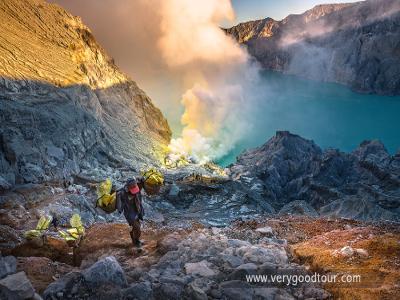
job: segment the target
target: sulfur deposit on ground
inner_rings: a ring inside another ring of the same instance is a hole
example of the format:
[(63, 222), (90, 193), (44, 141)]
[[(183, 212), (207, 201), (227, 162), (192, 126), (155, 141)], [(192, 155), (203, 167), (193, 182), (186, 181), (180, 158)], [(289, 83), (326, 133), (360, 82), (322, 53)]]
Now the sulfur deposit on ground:
[[(346, 219), (327, 219), (292, 216), (236, 223), (239, 228), (251, 228), (255, 229), (260, 227), (269, 226), (278, 237), (286, 240), (293, 260), (302, 265), (309, 271), (327, 275), (337, 275), (338, 283), (327, 283), (322, 286), (331, 294), (334, 299), (397, 299), (400, 294), (400, 288), (398, 284), (400, 277), (399, 269), (400, 263), (400, 232), (398, 224), (388, 223), (367, 223)], [(339, 282), (342, 275), (349, 277), (351, 282)]]
[(294, 255), (301, 261), (309, 266), (313, 270), (344, 275), (360, 275), (361, 282), (357, 282), (337, 284), (327, 284), (325, 287), (336, 297), (342, 299), (397, 299), (400, 295), (400, 287), (398, 284), (400, 281), (400, 234), (398, 226), (376, 226), (358, 224), (354, 227), (350, 225), (317, 235), (314, 237), (301, 243), (294, 244), (292, 248)]

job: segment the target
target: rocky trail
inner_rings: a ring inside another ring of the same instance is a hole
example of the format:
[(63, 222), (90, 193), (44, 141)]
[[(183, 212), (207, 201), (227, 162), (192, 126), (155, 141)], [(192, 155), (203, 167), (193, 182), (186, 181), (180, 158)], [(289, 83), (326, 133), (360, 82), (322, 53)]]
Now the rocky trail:
[[(1, 195), (0, 225), (1, 235), (0, 247), (2, 252), (1, 267), (0, 294), (11, 288), (9, 282), (3, 281), (11, 276), (26, 283), (18, 287), (17, 293), (24, 299), (31, 297), (47, 299), (283, 299), (329, 299), (341, 297), (345, 299), (394, 299), (400, 292), (397, 282), (400, 278), (399, 271), (400, 229), (396, 223), (384, 221), (362, 221), (329, 217), (308, 216), (306, 211), (277, 216), (271, 213), (249, 200), (241, 183), (226, 177), (217, 176), (210, 168), (190, 166), (165, 171), (166, 183), (159, 196), (145, 198), (146, 215), (143, 227), (143, 252), (139, 253), (133, 249), (129, 233), (129, 227), (118, 213), (106, 214), (94, 206), (96, 174), (81, 174), (76, 180), (82, 184), (72, 184), (66, 187), (47, 184), (22, 186)], [(22, 236), (26, 230), (34, 228), (40, 215), (48, 214), (58, 217), (61, 227), (67, 225), (70, 215), (75, 212), (79, 212), (87, 229), (84, 237), (75, 251), (50, 228), (43, 239), (27, 240)], [(364, 280), (357, 289), (344, 285), (312, 283), (250, 283), (245, 280), (249, 275), (311, 275), (315, 272), (322, 274), (357, 274), (361, 272)], [(123, 183), (115, 178), (126, 178), (132, 171), (124, 170), (113, 173), (114, 182)], [(204, 175), (194, 176), (195, 171)], [(371, 282), (378, 277), (379, 282)]]
[[(145, 221), (143, 225), (143, 252), (133, 251), (127, 223), (119, 213), (107, 214), (95, 206), (97, 183), (108, 177), (119, 187), (128, 178), (138, 174), (134, 168), (95, 168), (73, 176), (68, 182), (62, 181), (20, 185), (0, 193), (0, 247), (2, 254), (2, 294), (10, 289), (13, 276), (19, 276), (14, 280), (27, 283), (19, 287), (18, 293), (33, 295), (33, 290), (45, 299), (181, 299), (386, 299), (394, 299), (399, 296), (400, 230), (398, 223), (398, 155), (390, 156), (378, 141), (363, 142), (353, 153), (347, 154), (332, 150), (323, 151), (312, 142), (286, 132), (280, 132), (261, 147), (244, 152), (235, 163), (224, 170), (212, 164), (200, 165), (193, 164), (171, 169), (163, 168), (165, 183), (158, 195), (144, 197)], [(67, 227), (73, 213), (79, 214), (86, 229), (86, 234), (77, 248), (71, 248), (51, 227), (44, 237), (27, 241), (23, 235), (25, 231), (34, 228), (40, 216), (49, 215), (58, 218), (60, 228)], [(248, 276), (261, 275), (311, 276), (317, 273), (321, 275), (361, 276), (362, 280), (356, 286), (343, 283), (251, 283)]]

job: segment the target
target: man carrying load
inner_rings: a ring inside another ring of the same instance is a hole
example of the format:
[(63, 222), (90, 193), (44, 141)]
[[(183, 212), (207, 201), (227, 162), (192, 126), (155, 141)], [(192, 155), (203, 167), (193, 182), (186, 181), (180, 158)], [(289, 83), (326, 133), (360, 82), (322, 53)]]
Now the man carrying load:
[(142, 196), (141, 191), (144, 186), (144, 182), (143, 178), (138, 179), (134, 178), (129, 178), (123, 188), (117, 191), (116, 198), (116, 207), (121, 214), (123, 212), (126, 219), (128, 223), (132, 228), (130, 234), (134, 247), (140, 249), (142, 244), (140, 240), (141, 232), (141, 226), (140, 221), (143, 220), (144, 215), (144, 211), (142, 203)]
[(96, 207), (100, 208), (105, 212), (109, 214), (117, 210), (121, 213), (124, 212), (124, 215), (127, 221), (132, 228), (130, 233), (134, 246), (140, 249), (141, 245), (140, 236), (141, 236), (140, 221), (142, 221), (144, 215), (142, 190), (144, 190), (147, 195), (155, 195), (159, 193), (162, 185), (164, 184), (164, 178), (161, 172), (154, 169), (150, 169), (141, 173), (144, 176), (137, 179), (135, 177), (128, 179), (123, 187), (117, 191), (110, 178), (100, 183), (97, 187), (97, 194)]

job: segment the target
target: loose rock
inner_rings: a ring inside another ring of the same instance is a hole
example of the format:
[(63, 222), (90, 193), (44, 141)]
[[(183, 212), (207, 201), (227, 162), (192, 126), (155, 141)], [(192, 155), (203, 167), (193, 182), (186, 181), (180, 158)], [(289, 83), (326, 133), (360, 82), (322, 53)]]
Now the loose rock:
[(20, 272), (15, 274), (9, 275), (1, 280), (0, 281), (0, 294), (2, 299), (29, 299), (33, 297), (35, 293), (35, 291), (31, 283), (24, 272)]

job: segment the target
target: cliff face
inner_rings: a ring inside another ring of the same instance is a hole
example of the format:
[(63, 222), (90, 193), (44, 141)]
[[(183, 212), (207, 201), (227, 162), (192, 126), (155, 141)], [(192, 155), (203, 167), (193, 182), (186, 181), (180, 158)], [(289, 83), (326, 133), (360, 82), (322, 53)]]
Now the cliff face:
[(336, 82), (350, 86), (354, 90), (363, 92), (396, 95), (400, 93), (400, 2), (396, 0), (367, 0), (367, 1), (348, 4), (319, 5), (300, 15), (290, 15), (281, 21), (277, 21), (270, 18), (242, 23), (225, 30), (229, 34), (239, 42), (247, 46), (249, 52), (266, 68), (317, 80)]
[(134, 167), (139, 167), (144, 164), (157, 164), (156, 158), (162, 147), (169, 143), (171, 132), (167, 123), (159, 109), (155, 107), (150, 99), (136, 84), (116, 67), (113, 61), (97, 43), (90, 31), (79, 18), (74, 17), (58, 6), (39, 0), (18, 1), (14, 0), (5, 0), (0, 3), (0, 98), (0, 185), (4, 188), (20, 183), (54, 180), (67, 180), (71, 174), (102, 167), (128, 165)]

